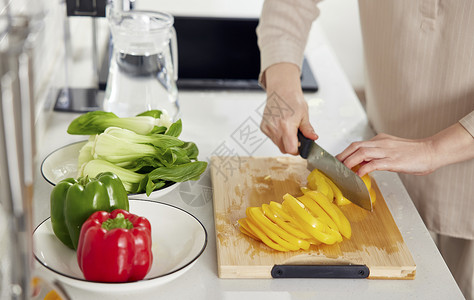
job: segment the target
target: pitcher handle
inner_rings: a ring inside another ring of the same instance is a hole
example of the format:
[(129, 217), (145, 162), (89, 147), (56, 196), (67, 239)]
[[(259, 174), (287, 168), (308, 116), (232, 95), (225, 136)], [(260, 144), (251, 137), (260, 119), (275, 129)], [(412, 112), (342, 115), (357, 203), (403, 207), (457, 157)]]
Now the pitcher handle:
[(178, 63), (177, 44), (177, 39), (176, 32), (174, 27), (171, 27), (170, 32), (171, 30), (171, 42), (170, 44), (172, 60), (173, 62), (174, 76), (173, 76), (175, 81), (177, 81), (178, 77)]

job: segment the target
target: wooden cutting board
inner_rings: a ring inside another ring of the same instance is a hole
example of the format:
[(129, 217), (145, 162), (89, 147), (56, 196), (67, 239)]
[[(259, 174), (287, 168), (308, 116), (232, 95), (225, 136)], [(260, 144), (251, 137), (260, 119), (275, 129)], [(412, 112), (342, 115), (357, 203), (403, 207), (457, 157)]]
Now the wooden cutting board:
[(306, 168), (306, 161), (299, 157), (230, 157), (216, 156), (211, 158), (211, 171), (218, 267), (219, 278), (271, 278), (271, 271), (274, 265), (366, 265), (369, 269), (371, 279), (415, 279), (416, 266), (412, 257), (374, 180), (371, 184), (375, 187), (377, 199), (372, 213), (352, 204), (340, 207), (350, 221), (352, 228), (352, 236), (350, 240), (344, 239), (340, 244), (313, 246), (308, 250), (281, 252), (273, 250), (262, 243), (254, 240), (240, 233), (237, 221), (245, 216), (245, 209), (249, 206), (260, 206), (271, 201), (282, 202), (282, 197), (286, 192), (296, 196), (301, 195), (300, 187), (306, 185), (306, 178), (309, 172)]

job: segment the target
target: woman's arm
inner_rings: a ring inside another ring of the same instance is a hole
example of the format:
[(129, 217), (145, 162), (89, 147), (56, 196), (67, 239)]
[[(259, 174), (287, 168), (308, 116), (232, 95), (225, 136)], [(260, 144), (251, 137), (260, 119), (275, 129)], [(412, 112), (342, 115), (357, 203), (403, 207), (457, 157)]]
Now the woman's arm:
[(267, 0), (264, 4), (259, 24), (257, 28), (258, 42), (261, 55), (261, 72), (259, 78), (260, 82), (267, 92), (267, 101), (261, 124), (261, 129), (279, 148), (281, 152), (286, 153), (297, 154), (297, 133), (298, 127), (306, 137), (316, 140), (317, 136), (309, 122), (308, 109), (301, 87), (300, 72), (307, 40), (312, 23), (320, 12), (316, 5), (318, 0)]
[(278, 63), (270, 67), (265, 71), (267, 86), (267, 100), (260, 128), (279, 148), (282, 153), (298, 154), (298, 147), (297, 132), (299, 127), (304, 136), (314, 140), (318, 137), (309, 121), (308, 106), (302, 92), (300, 78), (300, 70), (295, 64), (289, 63)]

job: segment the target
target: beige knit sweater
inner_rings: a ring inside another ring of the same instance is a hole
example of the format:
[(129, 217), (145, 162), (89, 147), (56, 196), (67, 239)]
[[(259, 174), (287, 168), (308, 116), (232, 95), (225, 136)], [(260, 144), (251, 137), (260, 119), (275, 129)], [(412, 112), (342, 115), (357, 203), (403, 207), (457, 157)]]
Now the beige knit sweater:
[[(430, 136), (458, 122), (474, 137), (474, 0), (359, 0), (359, 6), (365, 58), (367, 110), (369, 120), (376, 131), (407, 138), (421, 138)], [(400, 175), (412, 199), (429, 229), (442, 234), (474, 240), (474, 159), (441, 168), (426, 176)], [(264, 5), (260, 23), (257, 29), (262, 61), (262, 72), (271, 65), (280, 62), (291, 62), (301, 66), (306, 41), (312, 22), (319, 14), (316, 0), (267, 0)]]

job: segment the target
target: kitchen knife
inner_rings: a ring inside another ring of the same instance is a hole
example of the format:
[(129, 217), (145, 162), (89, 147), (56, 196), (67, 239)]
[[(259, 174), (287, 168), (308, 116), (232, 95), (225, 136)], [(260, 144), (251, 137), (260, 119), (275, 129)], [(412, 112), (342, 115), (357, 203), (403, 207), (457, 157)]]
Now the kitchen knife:
[(307, 138), (298, 130), (298, 138), (300, 145), (298, 149), (301, 157), (307, 159), (307, 168), (311, 171), (316, 168), (318, 169), (331, 179), (339, 188), (345, 197), (355, 204), (372, 212), (372, 204), (369, 193), (366, 186), (360, 177), (341, 162), (325, 150), (312, 140)]

